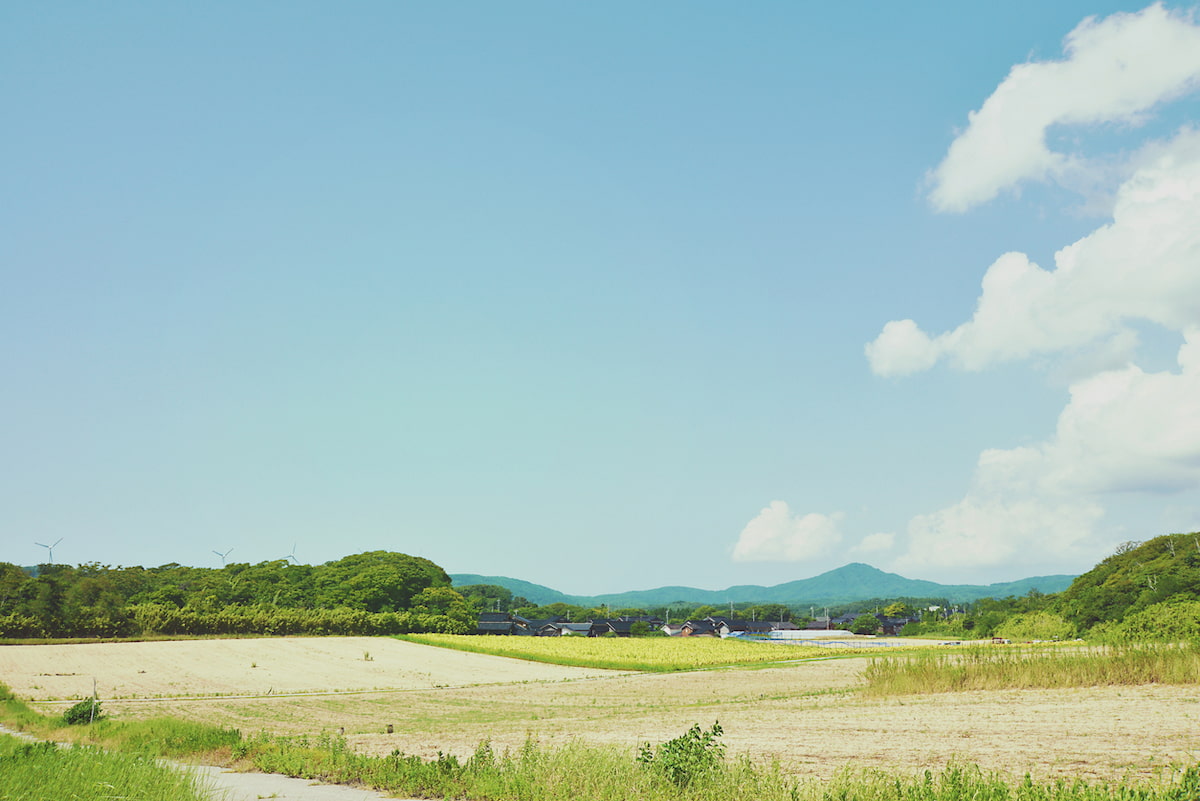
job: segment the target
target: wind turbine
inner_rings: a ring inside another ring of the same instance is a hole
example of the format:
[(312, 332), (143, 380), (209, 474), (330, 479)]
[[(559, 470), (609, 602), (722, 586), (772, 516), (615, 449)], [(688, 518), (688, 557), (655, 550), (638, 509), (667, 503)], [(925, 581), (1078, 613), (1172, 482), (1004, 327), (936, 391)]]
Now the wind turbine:
[(223, 553), (215, 550), (214, 548), (213, 553), (217, 555), (221, 558), (222, 567), (225, 567), (226, 557), (235, 549), (231, 547), (230, 549)]
[(63, 538), (60, 537), (57, 541), (50, 545), (42, 544), (44, 543), (35, 542), (36, 545), (47, 548), (48, 552), (48, 563), (53, 565), (53, 548), (57, 546), (61, 542)]
[(296, 547), (296, 543), (294, 543), (292, 551), (287, 555), (283, 558), (285, 562), (289, 561), (294, 564), (298, 564), (298, 561), (295, 555)]

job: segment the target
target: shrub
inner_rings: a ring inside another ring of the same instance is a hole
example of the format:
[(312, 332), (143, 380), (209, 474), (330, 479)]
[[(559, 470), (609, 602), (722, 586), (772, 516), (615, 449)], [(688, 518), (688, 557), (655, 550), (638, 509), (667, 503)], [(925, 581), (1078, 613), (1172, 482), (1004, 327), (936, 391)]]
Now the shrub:
[(701, 777), (719, 771), (723, 762), (725, 747), (718, 739), (723, 731), (718, 721), (707, 731), (702, 731), (697, 723), (684, 734), (653, 748), (647, 743), (641, 747), (637, 758), (638, 762), (661, 773), (677, 786), (685, 787)]
[(1068, 639), (1074, 636), (1074, 627), (1060, 616), (1048, 612), (1040, 611), (1024, 614), (1020, 614), (1013, 616), (997, 627), (994, 635), (1016, 641), (1039, 640), (1055, 640)]
[(65, 725), (85, 725), (100, 720), (104, 716), (101, 708), (101, 704), (99, 700), (93, 698), (83, 700), (69, 708), (63, 714), (62, 719)]

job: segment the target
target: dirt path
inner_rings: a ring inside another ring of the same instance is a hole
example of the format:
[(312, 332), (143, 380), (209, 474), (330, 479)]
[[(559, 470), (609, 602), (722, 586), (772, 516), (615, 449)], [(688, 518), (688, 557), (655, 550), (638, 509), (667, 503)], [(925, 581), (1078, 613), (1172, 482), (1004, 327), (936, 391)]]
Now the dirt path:
[(394, 801), (392, 797), (382, 795), (374, 791), (339, 785), (314, 784), (302, 779), (296, 779), (274, 774), (250, 773), (236, 773), (209, 766), (199, 766), (191, 768), (199, 775), (204, 786), (211, 788), (214, 801), (258, 801), (262, 799), (273, 799), (277, 801), (382, 801), (386, 799)]

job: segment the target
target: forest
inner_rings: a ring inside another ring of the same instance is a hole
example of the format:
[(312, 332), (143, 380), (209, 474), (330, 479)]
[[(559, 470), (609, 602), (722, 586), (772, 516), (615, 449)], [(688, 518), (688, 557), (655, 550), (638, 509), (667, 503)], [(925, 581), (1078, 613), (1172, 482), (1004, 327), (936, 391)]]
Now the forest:
[(313, 566), (282, 559), (253, 564), (233, 562), (218, 569), (189, 567), (173, 563), (157, 567), (113, 567), (92, 563), (78, 565), (40, 564), (35, 575), (11, 563), (0, 563), (0, 637), (13, 639), (182, 635), (295, 634), (391, 634), (417, 632), (465, 633), (474, 629), (476, 613), (452, 587), (445, 570), (429, 560), (400, 553), (372, 551)]

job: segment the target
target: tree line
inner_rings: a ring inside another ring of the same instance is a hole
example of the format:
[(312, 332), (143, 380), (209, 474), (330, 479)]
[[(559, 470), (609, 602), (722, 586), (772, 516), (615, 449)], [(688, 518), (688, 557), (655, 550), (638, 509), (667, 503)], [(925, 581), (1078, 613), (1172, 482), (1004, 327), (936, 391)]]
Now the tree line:
[(419, 632), (466, 633), (474, 629), (477, 613), (453, 587), (444, 569), (429, 560), (400, 553), (375, 550), (315, 566), (280, 559), (256, 564), (232, 563), (218, 569), (190, 567), (173, 563), (156, 567), (113, 567), (92, 563), (77, 565), (40, 564), (33, 574), (11, 563), (0, 563), (0, 638), (132, 637), (162, 635), (323, 634), (362, 635)]

